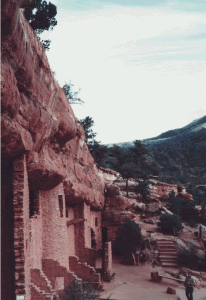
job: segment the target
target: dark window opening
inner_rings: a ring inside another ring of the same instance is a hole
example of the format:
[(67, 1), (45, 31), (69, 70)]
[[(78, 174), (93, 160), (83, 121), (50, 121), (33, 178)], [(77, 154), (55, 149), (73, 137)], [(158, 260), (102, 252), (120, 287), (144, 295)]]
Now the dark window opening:
[(69, 209), (66, 209), (66, 218), (70, 217), (69, 216)]
[(98, 218), (95, 218), (95, 225), (97, 228), (98, 224)]
[(63, 218), (63, 196), (61, 195), (57, 196), (59, 197), (59, 205), (60, 213), (60, 217)]
[(39, 215), (39, 192), (37, 191), (29, 190), (29, 204), (30, 218), (36, 215)]
[(91, 227), (91, 248), (95, 249), (96, 248), (96, 244), (95, 233), (93, 229)]
[(102, 227), (102, 243), (104, 246), (105, 242), (107, 242), (108, 237), (107, 234), (108, 236), (108, 231), (107, 227)]

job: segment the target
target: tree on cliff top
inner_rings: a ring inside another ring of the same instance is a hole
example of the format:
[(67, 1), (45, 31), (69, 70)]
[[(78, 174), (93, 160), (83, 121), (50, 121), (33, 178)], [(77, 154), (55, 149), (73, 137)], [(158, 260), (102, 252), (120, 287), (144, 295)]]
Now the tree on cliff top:
[[(72, 105), (73, 104), (78, 104), (83, 105), (84, 103), (84, 102), (80, 97), (79, 99), (78, 95), (80, 91), (80, 88), (79, 91), (75, 92), (72, 89), (73, 85), (70, 81), (69, 84), (67, 83), (64, 84), (63, 87), (64, 92), (68, 99), (70, 104)], [(91, 126), (94, 124), (89, 125)]]
[(107, 146), (102, 145), (101, 143), (95, 140), (97, 133), (94, 132), (92, 128), (94, 125), (94, 120), (90, 117), (88, 116), (84, 119), (79, 120), (80, 122), (80, 123), (84, 129), (86, 140), (87, 138), (87, 145), (90, 151), (90, 152), (94, 159), (97, 164), (102, 165), (104, 160), (107, 155), (108, 150)]
[(93, 132), (93, 129), (92, 128), (94, 124), (94, 120), (90, 117), (89, 116), (85, 117), (85, 119), (81, 119), (79, 120), (84, 129), (85, 135), (87, 140), (87, 144), (91, 142), (96, 137), (97, 133)]
[(34, 0), (31, 4), (24, 9), (25, 18), (27, 19), (30, 25), (37, 34), (40, 40), (44, 46), (46, 50), (48, 50), (50, 45), (51, 40), (41, 40), (39, 36), (44, 30), (52, 30), (54, 26), (58, 25), (57, 24), (57, 19), (56, 21), (55, 17), (57, 13), (57, 9), (55, 5), (50, 2), (48, 4), (47, 1), (41, 0)]

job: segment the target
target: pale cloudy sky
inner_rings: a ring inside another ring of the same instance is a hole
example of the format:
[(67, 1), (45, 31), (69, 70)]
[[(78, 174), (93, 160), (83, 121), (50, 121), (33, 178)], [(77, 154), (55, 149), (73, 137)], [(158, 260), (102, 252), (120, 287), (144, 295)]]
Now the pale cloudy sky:
[(52, 32), (46, 33), (45, 38), (51, 38), (51, 48), (47, 53), (52, 70), (56, 72), (56, 77), (61, 86), (70, 80), (74, 85), (74, 89), (81, 89), (80, 96), (85, 102), (85, 106), (73, 105), (73, 109), (77, 118), (83, 118), (89, 115), (95, 120), (95, 130), (98, 134), (96, 139), (104, 143), (123, 142), (153, 137), (168, 130), (183, 127), (193, 120), (206, 114), (206, 0), (176, 0), (172, 1), (162, 0), (106, 0), (102, 1), (70, 0), (50, 0), (56, 4), (58, 12), (57, 17), (58, 24)]

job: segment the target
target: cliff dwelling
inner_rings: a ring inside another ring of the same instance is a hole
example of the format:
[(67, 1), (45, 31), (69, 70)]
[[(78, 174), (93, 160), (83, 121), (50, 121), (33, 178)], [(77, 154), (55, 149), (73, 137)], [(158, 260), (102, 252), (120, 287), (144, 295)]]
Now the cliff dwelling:
[[(65, 284), (69, 284), (76, 280), (87, 282), (92, 281), (97, 287), (102, 283), (101, 276), (96, 264), (97, 259), (101, 259), (101, 272), (103, 279), (112, 276), (112, 249), (116, 236), (116, 231), (125, 218), (141, 220), (141, 209), (136, 200), (135, 184), (134, 180), (129, 181), (129, 196), (126, 195), (126, 183), (117, 172), (97, 166), (88, 149), (84, 131), (76, 117), (63, 90), (56, 81), (50, 66), (43, 46), (30, 26), (24, 16), (23, 9), (29, 2), (24, 0), (5, 0), (2, 4), (2, 126), (2, 262), (2, 300), (9, 300), (21, 299), (30, 300), (56, 299), (56, 295), (63, 295)], [(163, 195), (167, 195), (173, 190), (178, 193), (177, 186), (151, 180), (150, 185), (153, 203), (144, 209), (149, 213), (156, 213), (163, 209), (158, 206), (159, 198)], [(187, 193), (183, 189), (179, 189), (183, 196)], [(191, 196), (186, 195), (190, 201)]]

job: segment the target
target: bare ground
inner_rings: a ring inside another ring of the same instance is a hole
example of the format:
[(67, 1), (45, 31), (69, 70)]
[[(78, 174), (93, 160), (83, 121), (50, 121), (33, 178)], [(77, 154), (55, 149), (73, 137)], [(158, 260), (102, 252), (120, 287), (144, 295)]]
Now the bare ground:
[[(104, 290), (101, 295), (100, 299), (107, 299), (110, 295), (110, 299), (121, 300), (141, 300), (145, 299), (150, 300), (177, 300), (179, 296), (180, 300), (187, 300), (185, 293), (185, 288), (183, 284), (178, 282), (174, 280), (168, 279), (163, 278), (161, 283), (156, 283), (151, 281), (151, 272), (157, 271), (161, 275), (172, 277), (165, 271), (176, 270), (178, 269), (173, 269), (158, 267), (153, 268), (151, 263), (140, 264), (139, 266), (128, 266), (121, 264), (121, 259), (114, 256), (113, 261), (113, 270), (116, 274), (114, 279), (109, 283), (104, 282)], [(163, 238), (167, 236), (159, 232), (156, 224), (147, 224), (143, 222), (138, 222), (141, 226), (143, 238), (148, 237), (148, 230), (152, 230), (153, 232), (152, 236), (156, 238), (157, 237), (161, 237)], [(184, 237), (194, 239), (194, 229), (184, 224), (184, 228), (180, 234), (179, 238)], [(206, 300), (206, 287), (199, 289), (195, 288), (194, 293), (194, 300)], [(170, 287), (176, 289), (176, 295), (171, 295), (167, 294), (167, 288)], [(173, 239), (175, 237), (169, 236)]]
[[(110, 295), (110, 299), (121, 300), (141, 300), (145, 299), (150, 300), (162, 299), (169, 300), (177, 300), (179, 296), (180, 300), (186, 300), (185, 291), (184, 285), (173, 280), (163, 278), (161, 283), (155, 283), (151, 281), (151, 272), (156, 271), (163, 275), (169, 276), (171, 275), (164, 273), (168, 268), (157, 267), (153, 268), (150, 264), (141, 264), (141, 262), (139, 266), (128, 266), (121, 264), (120, 258), (114, 257), (113, 260), (113, 270), (116, 274), (114, 279), (109, 283), (104, 282), (104, 290), (101, 295), (100, 299), (107, 299)], [(199, 289), (195, 288), (194, 293), (194, 300), (206, 300), (206, 288)], [(170, 295), (166, 293), (168, 287), (174, 288), (177, 292), (176, 295)]]

